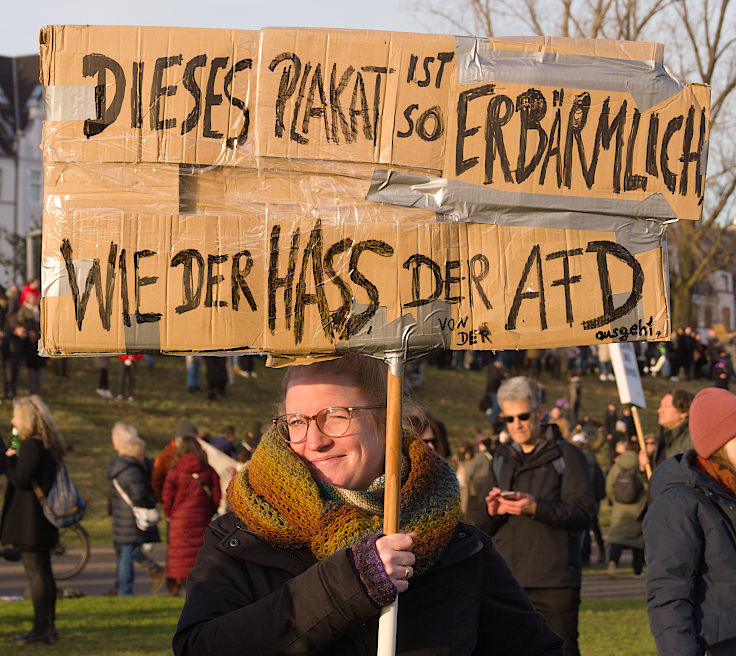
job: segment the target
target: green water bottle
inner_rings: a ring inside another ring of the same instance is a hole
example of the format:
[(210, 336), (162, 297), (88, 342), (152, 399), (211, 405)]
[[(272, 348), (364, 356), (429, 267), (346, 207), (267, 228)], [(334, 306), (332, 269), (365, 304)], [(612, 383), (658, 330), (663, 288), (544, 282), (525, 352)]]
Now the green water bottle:
[(12, 433), (12, 437), (8, 448), (18, 451), (20, 447), (20, 442), (17, 428), (13, 426)]

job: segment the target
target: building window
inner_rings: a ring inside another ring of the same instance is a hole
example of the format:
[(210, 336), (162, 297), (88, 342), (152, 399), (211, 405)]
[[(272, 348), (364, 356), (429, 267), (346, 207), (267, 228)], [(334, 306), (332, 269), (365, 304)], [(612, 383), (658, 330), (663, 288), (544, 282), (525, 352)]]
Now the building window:
[(732, 331), (731, 320), (731, 316), (730, 309), (725, 306), (722, 310), (722, 321), (724, 326), (727, 331)]
[(30, 201), (36, 203), (41, 202), (42, 190), (42, 175), (40, 171), (35, 170), (30, 172)]

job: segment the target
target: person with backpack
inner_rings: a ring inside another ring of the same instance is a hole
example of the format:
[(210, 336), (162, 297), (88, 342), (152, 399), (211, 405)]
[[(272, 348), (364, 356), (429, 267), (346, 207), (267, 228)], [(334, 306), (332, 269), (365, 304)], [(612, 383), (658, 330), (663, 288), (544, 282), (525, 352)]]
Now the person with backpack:
[(631, 547), (633, 554), (633, 570), (635, 576), (641, 576), (644, 563), (644, 542), (642, 530), (642, 521), (647, 502), (646, 490), (647, 486), (646, 478), (639, 468), (639, 461), (636, 453), (630, 450), (626, 450), (617, 457), (606, 478), (606, 495), (612, 510), (608, 537), (609, 547), (608, 567), (607, 571), (609, 578), (616, 578), (616, 571), (623, 549)]
[(34, 489), (37, 485), (44, 495), (48, 495), (56, 477), (58, 463), (62, 462), (66, 448), (64, 440), (55, 425), (48, 408), (38, 396), (16, 398), (13, 402), (13, 414), (11, 422), (18, 440), (17, 449), (12, 445), (3, 454), (8, 482), (3, 503), (0, 536), (1, 543), (11, 545), (20, 553), (25, 572), (29, 580), (34, 616), (31, 630), (16, 636), (14, 642), (20, 645), (40, 643), (49, 645), (58, 638), (55, 622), (56, 586), (51, 567), (51, 551), (59, 541), (59, 529), (47, 519)]
[(578, 616), (581, 581), (581, 537), (594, 518), (595, 502), (585, 457), (577, 447), (562, 438), (556, 426), (543, 424), (544, 409), (538, 384), (528, 377), (514, 377), (504, 382), (497, 391), (502, 418), (512, 440), (495, 448), (491, 468), (491, 489), (485, 500), (486, 512), (476, 525), (491, 536), (495, 546), (525, 591), (535, 609), (543, 615), (553, 631), (564, 639), (563, 652), (565, 656), (579, 656), (578, 639)]

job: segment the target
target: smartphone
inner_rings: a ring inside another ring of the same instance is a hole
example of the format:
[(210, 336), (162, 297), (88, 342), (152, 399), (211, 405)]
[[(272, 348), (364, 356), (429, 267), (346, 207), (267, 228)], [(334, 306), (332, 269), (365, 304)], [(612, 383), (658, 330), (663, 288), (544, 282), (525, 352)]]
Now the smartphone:
[(503, 491), (500, 493), (500, 497), (512, 500), (516, 500), (520, 497), (519, 496), (518, 492), (514, 491)]

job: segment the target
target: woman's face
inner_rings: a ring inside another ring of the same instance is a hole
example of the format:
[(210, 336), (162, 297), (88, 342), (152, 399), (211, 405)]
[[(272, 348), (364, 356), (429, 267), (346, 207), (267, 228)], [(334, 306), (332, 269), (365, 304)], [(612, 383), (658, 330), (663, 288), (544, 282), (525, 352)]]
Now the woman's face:
[[(290, 446), (296, 454), (306, 465), (314, 478), (338, 487), (354, 490), (365, 490), (384, 471), (385, 437), (385, 421), (377, 421), (375, 414), (384, 412), (380, 410), (362, 410), (354, 413), (347, 433), (341, 437), (330, 437), (320, 433), (315, 421), (310, 421), (305, 441)], [(323, 374), (319, 375), (298, 377), (290, 383), (285, 396), (285, 414), (298, 413), (307, 416), (313, 416), (323, 409), (331, 407), (352, 407), (373, 405), (349, 377)]]

